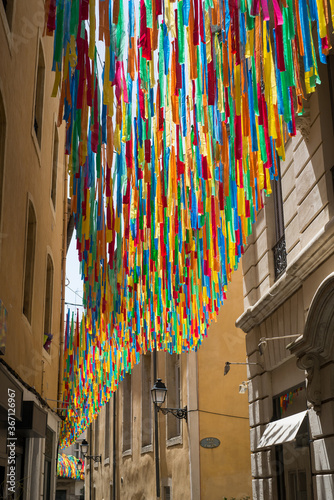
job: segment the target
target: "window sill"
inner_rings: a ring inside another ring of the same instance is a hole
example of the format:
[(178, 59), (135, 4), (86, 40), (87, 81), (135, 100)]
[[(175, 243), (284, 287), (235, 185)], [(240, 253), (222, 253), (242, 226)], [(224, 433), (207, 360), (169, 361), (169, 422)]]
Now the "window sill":
[[(51, 196), (50, 199), (50, 207), (53, 218), (55, 223), (56, 223), (56, 209), (55, 204), (54, 206)], [(53, 230), (53, 226), (52, 224), (52, 228)]]
[(153, 444), (148, 445), (144, 446), (141, 448), (141, 452), (142, 456), (144, 454), (153, 452)]
[(25, 325), (31, 334), (32, 334), (32, 326), (28, 319), (26, 315), (22, 312), (22, 315), (23, 321)]
[(110, 464), (110, 458), (108, 457), (104, 460), (103, 465), (105, 466), (109, 466)]
[(132, 449), (127, 450), (122, 452), (122, 457), (125, 457), (132, 456)]
[(167, 447), (171, 447), (177, 445), (181, 445), (183, 444), (183, 440), (181, 435), (179, 435), (166, 440), (166, 445)]
[(49, 363), (47, 364), (51, 364), (51, 347), (49, 351), (49, 352), (44, 349), (44, 347), (42, 347), (43, 354), (43, 358)]
[(33, 123), (31, 133), (32, 139), (35, 147), (36, 153), (38, 160), (39, 166), (41, 169), (41, 146), (38, 141), (34, 127)]
[(99, 466), (99, 462), (94, 462), (94, 469), (97, 470)]

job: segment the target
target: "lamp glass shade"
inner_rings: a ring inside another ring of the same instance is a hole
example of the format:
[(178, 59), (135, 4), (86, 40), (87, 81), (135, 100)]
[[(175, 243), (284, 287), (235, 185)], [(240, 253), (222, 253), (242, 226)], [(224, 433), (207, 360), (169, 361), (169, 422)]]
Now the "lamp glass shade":
[(230, 370), (230, 363), (228, 362), (225, 363), (224, 372), (224, 376), (227, 375)]
[(157, 379), (156, 383), (155, 384), (151, 390), (152, 399), (153, 403), (160, 407), (164, 402), (166, 397), (167, 391), (167, 389), (165, 385), (161, 380), (162, 379)]
[(88, 452), (88, 442), (85, 440), (83, 440), (81, 444), (81, 448), (83, 455), (86, 455)]

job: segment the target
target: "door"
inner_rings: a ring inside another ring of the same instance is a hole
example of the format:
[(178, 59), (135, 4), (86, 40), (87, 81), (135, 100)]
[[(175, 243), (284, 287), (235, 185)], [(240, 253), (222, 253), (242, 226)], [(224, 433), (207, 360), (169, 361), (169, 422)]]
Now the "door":
[(296, 447), (295, 443), (287, 443), (283, 445), (284, 477), (286, 496), (287, 500), (313, 500), (312, 485), (312, 480), (310, 464), (310, 457), (309, 446)]

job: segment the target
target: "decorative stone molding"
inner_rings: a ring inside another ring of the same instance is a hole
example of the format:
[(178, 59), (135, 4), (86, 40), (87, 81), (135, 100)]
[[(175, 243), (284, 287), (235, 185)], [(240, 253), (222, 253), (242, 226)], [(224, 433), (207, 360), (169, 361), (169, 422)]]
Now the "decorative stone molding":
[(311, 304), (309, 310), (304, 330), (303, 336), (290, 344), (289, 349), (297, 358), (301, 358), (306, 354), (314, 354), (321, 357), (322, 362), (327, 362), (334, 359), (334, 338), (333, 334), (334, 330), (334, 273), (330, 273), (318, 288), (314, 296)]
[(286, 271), (262, 297), (252, 306), (248, 307), (246, 311), (237, 319), (236, 326), (240, 328), (247, 333), (260, 324), (268, 317), (282, 304), (300, 288), (305, 280), (327, 259), (333, 254), (334, 242), (334, 216), (315, 236), (301, 252), (287, 266)]
[(306, 390), (307, 399), (312, 405), (314, 410), (319, 414), (321, 407), (321, 389), (320, 366), (320, 358), (315, 354), (309, 353), (304, 355), (297, 360), (297, 364), (298, 368), (305, 370), (307, 373), (306, 377), (307, 381)]
[(311, 124), (310, 117), (310, 113), (305, 111), (304, 115), (296, 116), (296, 129), (300, 131), (305, 141), (307, 142), (309, 141)]
[(306, 142), (308, 142), (309, 141), (311, 125), (310, 108), (310, 104), (308, 100), (304, 102), (304, 111), (303, 115), (300, 115), (296, 116), (296, 129), (299, 130), (303, 137)]

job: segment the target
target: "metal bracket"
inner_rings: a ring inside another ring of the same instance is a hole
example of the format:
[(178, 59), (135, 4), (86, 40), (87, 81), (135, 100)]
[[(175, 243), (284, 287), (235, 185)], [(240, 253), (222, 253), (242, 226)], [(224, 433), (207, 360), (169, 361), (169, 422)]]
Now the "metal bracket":
[(162, 408), (157, 406), (158, 411), (160, 411), (165, 415), (169, 414), (170, 413), (179, 419), (185, 419), (187, 423), (187, 406), (186, 406), (183, 408)]
[(96, 456), (94, 456), (84, 455), (84, 457), (90, 460), (92, 460), (97, 463), (102, 463), (102, 455)]

